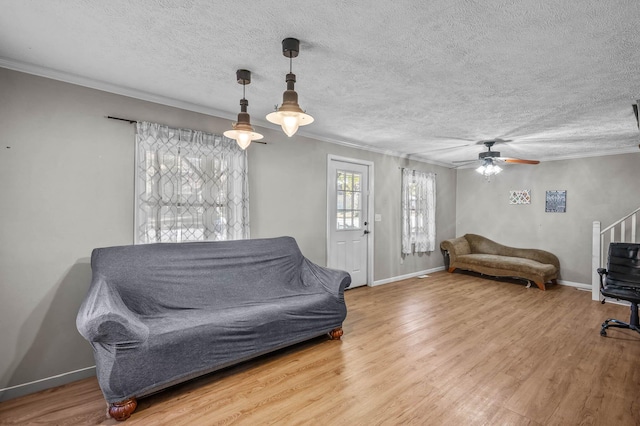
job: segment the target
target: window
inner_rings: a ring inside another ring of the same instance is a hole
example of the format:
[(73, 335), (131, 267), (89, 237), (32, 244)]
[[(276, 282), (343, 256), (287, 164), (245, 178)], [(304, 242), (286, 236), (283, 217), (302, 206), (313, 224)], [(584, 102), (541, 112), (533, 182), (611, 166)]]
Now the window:
[(416, 252), (426, 252), (435, 250), (435, 207), (436, 203), (435, 174), (403, 169), (402, 176), (402, 254), (409, 254)]
[(337, 220), (336, 222), (337, 230), (356, 230), (361, 229), (362, 208), (361, 204), (362, 196), (362, 174), (355, 172), (343, 171), (337, 170), (337, 184)]
[(192, 130), (171, 128), (153, 123), (139, 122), (137, 126), (136, 143), (136, 177), (135, 242), (140, 243), (243, 239), (249, 237), (249, 213), (246, 152), (240, 149), (234, 141), (220, 136)]

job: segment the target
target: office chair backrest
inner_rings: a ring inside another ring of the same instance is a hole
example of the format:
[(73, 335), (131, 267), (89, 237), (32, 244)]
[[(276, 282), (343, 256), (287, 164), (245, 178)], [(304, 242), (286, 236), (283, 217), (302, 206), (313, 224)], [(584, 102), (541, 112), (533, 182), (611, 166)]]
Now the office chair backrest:
[(605, 285), (612, 285), (626, 287), (631, 287), (640, 288), (640, 244), (636, 243), (611, 243), (609, 247), (608, 262), (606, 280)]

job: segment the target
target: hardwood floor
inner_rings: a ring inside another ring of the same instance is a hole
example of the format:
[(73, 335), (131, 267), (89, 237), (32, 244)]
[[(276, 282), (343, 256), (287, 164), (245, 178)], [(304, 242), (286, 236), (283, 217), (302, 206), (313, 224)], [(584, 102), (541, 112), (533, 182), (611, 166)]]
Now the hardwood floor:
[[(601, 305), (590, 300), (591, 293), (554, 285), (545, 292), (508, 280), (496, 281), (458, 273), (438, 272), (425, 279), (412, 279), (372, 288), (365, 287), (346, 291), (348, 314), (341, 342), (320, 338), (190, 382), (140, 400), (138, 408), (125, 425), (265, 424), (355, 425), (640, 425), (640, 334), (626, 330), (610, 330), (607, 338), (599, 336), (599, 325), (608, 317), (629, 320), (629, 307), (612, 304)], [(0, 404), (0, 425), (54, 424), (87, 425), (120, 423), (105, 417), (105, 404), (95, 379), (88, 379)]]

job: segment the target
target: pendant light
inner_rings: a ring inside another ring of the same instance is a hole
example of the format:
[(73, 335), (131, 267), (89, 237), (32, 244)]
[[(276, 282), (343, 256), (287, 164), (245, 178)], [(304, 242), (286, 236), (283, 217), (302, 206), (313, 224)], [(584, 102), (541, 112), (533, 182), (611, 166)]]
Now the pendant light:
[(241, 111), (238, 115), (237, 122), (232, 124), (232, 130), (224, 131), (224, 136), (233, 139), (235, 139), (239, 146), (244, 150), (248, 147), (253, 140), (258, 140), (263, 138), (263, 135), (256, 133), (250, 123), (250, 116), (247, 112), (248, 101), (245, 98), (245, 86), (251, 82), (251, 72), (248, 70), (240, 69), (236, 71), (237, 82), (243, 86), (243, 97), (240, 101)]
[(287, 136), (292, 137), (298, 129), (298, 127), (310, 124), (314, 121), (313, 117), (305, 113), (300, 107), (298, 103), (298, 95), (293, 88), (296, 81), (296, 76), (292, 72), (292, 58), (298, 57), (299, 49), (299, 40), (294, 38), (285, 38), (282, 42), (283, 56), (290, 58), (290, 68), (289, 72), (286, 76), (287, 89), (283, 95), (283, 101), (280, 107), (273, 112), (267, 115), (266, 119), (272, 123), (280, 125)]

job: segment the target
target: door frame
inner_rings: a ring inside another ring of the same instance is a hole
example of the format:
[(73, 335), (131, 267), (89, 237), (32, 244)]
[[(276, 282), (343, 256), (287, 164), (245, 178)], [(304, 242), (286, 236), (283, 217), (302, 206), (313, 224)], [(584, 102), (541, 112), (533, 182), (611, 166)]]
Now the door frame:
[(373, 218), (375, 218), (374, 207), (374, 162), (359, 159), (328, 154), (326, 171), (327, 179), (326, 194), (327, 192), (326, 213), (326, 258), (325, 265), (330, 258), (330, 250), (331, 246), (330, 242), (331, 234), (331, 217), (330, 206), (331, 202), (330, 197), (330, 187), (335, 184), (334, 178), (330, 173), (330, 165), (332, 161), (337, 161), (356, 164), (367, 167), (368, 177), (368, 201), (367, 205), (368, 215), (367, 219), (369, 232), (369, 239), (367, 243), (367, 286), (373, 286), (374, 256), (375, 227)]

